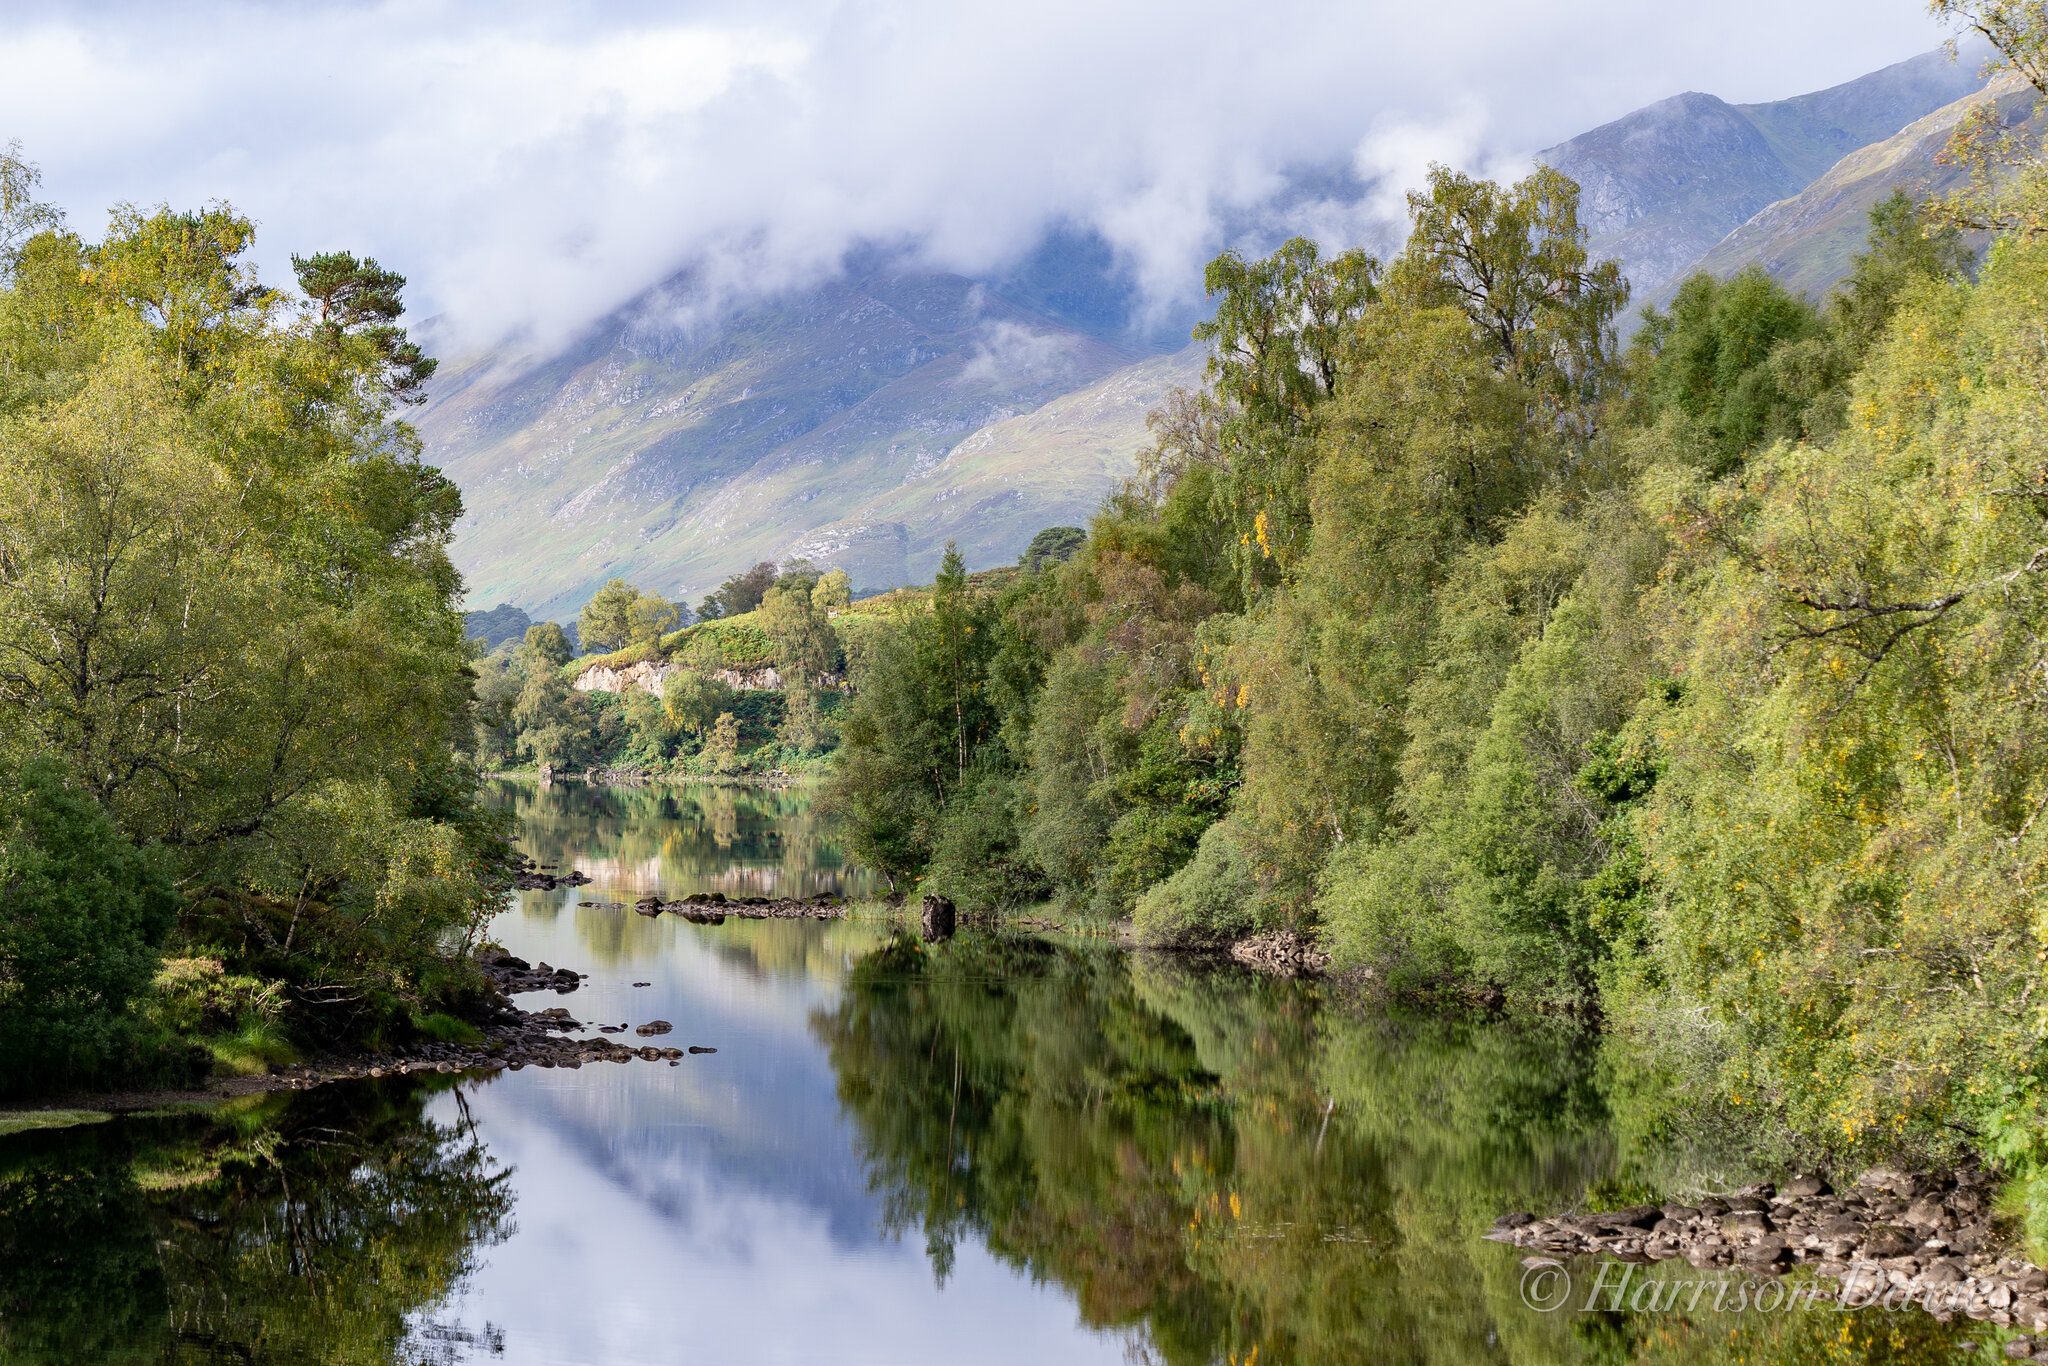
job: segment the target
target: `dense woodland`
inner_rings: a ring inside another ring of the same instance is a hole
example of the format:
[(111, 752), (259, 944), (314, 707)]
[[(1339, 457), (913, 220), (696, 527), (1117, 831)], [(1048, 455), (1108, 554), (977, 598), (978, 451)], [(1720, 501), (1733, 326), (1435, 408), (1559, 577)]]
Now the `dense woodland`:
[[(2048, 661), (2048, 251), (2039, 153), (1980, 121), (1950, 151), (1978, 169), (1968, 192), (1924, 208), (1897, 197), (1874, 213), (1868, 247), (1833, 298), (1792, 297), (1762, 273), (1694, 278), (1620, 343), (1630, 292), (1614, 265), (1587, 259), (1575, 185), (1548, 169), (1503, 186), (1438, 169), (1411, 201), (1411, 236), (1391, 262), (1293, 240), (1267, 259), (1213, 262), (1208, 384), (1162, 411), (1142, 474), (1098, 515), (1078, 556), (982, 592), (949, 560), (927, 607), (900, 616), (859, 654), (835, 787), (863, 859), (984, 913), (1049, 900), (1076, 917), (1124, 918), (1155, 944), (1218, 942), (1285, 929), (1321, 942), (1340, 971), (1393, 995), (1597, 1016), (1687, 1104), (1709, 1097), (1837, 1157), (1883, 1149), (1937, 1161), (1973, 1144), (2023, 1174), (2048, 1171), (2043, 1091)], [(2009, 70), (2048, 93), (2048, 27), (2038, 4), (1935, 5), (1991, 36)], [(2016, 1197), (2048, 1225), (2048, 1187)]]
[(10, 148), (0, 155), (0, 1094), (132, 1081), (185, 1081), (216, 1067), (262, 1069), (298, 1048), (465, 1029), (446, 1012), (474, 988), (465, 950), (499, 904), (502, 838), (479, 806), (470, 748), (472, 674), (447, 547), (461, 501), (398, 418), (434, 367), (398, 326), (404, 278), (344, 252), (296, 259), (297, 290), (267, 286), (247, 262), (253, 227), (230, 208), (116, 210), (100, 241), (87, 241), (38, 200), (36, 169)]

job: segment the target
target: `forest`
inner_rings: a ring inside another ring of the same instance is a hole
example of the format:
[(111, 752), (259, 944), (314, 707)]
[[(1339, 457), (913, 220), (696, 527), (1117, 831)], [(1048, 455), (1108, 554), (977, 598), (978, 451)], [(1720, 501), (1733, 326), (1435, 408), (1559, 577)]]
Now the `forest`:
[[(1097, 515), (1078, 553), (989, 589), (951, 556), (926, 601), (895, 615), (857, 654), (832, 790), (863, 861), (983, 915), (1049, 904), (1072, 924), (1126, 922), (1141, 942), (1186, 947), (1287, 933), (1315, 943), (1341, 978), (1391, 998), (1593, 1019), (1657, 1077), (1673, 1127), (1709, 1104), (1837, 1162), (1880, 1153), (1939, 1163), (1975, 1151), (2015, 1174), (2010, 1199), (2038, 1245), (2048, 1230), (2043, 901), (2048, 520), (2048, 175), (2037, 151), (1982, 120), (1963, 127), (1948, 155), (1974, 168), (1967, 189), (1935, 203), (1883, 202), (1847, 281), (1824, 302), (1793, 296), (1760, 271), (1687, 280), (1667, 305), (1638, 311), (1616, 266), (1587, 258), (1577, 185), (1547, 168), (1505, 185), (1438, 168), (1409, 201), (1409, 238), (1390, 261), (1293, 240), (1263, 260), (1226, 254), (1210, 264), (1207, 383), (1159, 411), (1140, 474)], [(2048, 95), (2048, 31), (2037, 6), (1936, 4), (1994, 41), (2003, 73)]]

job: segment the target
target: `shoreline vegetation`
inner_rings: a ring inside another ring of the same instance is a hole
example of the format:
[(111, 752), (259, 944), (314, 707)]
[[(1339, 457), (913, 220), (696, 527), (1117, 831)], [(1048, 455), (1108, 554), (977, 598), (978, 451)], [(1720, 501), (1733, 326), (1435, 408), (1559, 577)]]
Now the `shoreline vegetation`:
[[(1762, 271), (1687, 280), (1622, 343), (1629, 288), (1615, 264), (1588, 259), (1577, 185), (1548, 168), (1505, 186), (1438, 168), (1409, 200), (1411, 236), (1391, 261), (1294, 240), (1264, 260), (1227, 254), (1210, 265), (1207, 383), (1166, 403), (1139, 472), (1062, 556), (986, 585), (950, 553), (925, 598), (881, 620), (852, 655), (828, 800), (844, 815), (851, 851), (906, 891), (947, 896), (968, 916), (1043, 915), (1129, 925), (1141, 943), (1219, 947), (1279, 934), (1325, 955), (1336, 977), (1395, 1003), (1585, 1021), (1645, 1072), (1652, 1129), (1741, 1128), (1800, 1168), (1993, 1171), (2011, 1227), (2037, 1261), (2048, 1255), (2048, 947), (2040, 890), (2048, 857), (2048, 549), (2048, 356), (2037, 322), (2048, 309), (2047, 167), (2033, 142), (1966, 121), (1948, 155), (1977, 173), (1940, 203), (1885, 200), (1843, 285), (1825, 301), (1793, 296)], [(1937, 2), (1996, 46), (1995, 67), (2048, 99), (2048, 28), (2029, 7)]]

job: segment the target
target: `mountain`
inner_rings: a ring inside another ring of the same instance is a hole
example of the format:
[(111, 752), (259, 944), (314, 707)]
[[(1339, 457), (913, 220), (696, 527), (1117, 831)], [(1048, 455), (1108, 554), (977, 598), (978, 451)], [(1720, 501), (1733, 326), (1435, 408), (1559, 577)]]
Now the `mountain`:
[[(1039, 528), (1082, 523), (1132, 467), (1147, 439), (1145, 416), (1174, 386), (1198, 383), (1204, 356), (1186, 345), (1192, 308), (1152, 308), (1099, 234), (1062, 224), (1009, 267), (972, 280), (876, 249), (857, 254), (836, 277), (714, 310), (688, 270), (656, 286), (559, 350), (519, 359), (496, 356), (445, 366), (417, 423), (431, 458), (460, 483), (468, 509), (454, 549), (473, 604), (514, 603), (537, 618), (567, 618), (612, 576), (688, 601), (754, 561), (804, 556), (846, 568), (864, 593), (928, 579), (949, 539), (979, 568), (1013, 561)], [(1980, 85), (1974, 61), (1932, 53), (1807, 96), (1748, 106), (1687, 92), (1554, 146), (1541, 157), (1580, 180), (1593, 251), (1622, 261), (1640, 303), (1657, 302), (1701, 259), (1718, 270), (1760, 259), (1796, 282), (1825, 284), (1858, 242), (1867, 204), (1930, 165), (1942, 118)], [(1372, 190), (1346, 163), (1282, 168), (1276, 193), (1220, 226), (1221, 240), (1258, 252), (1299, 231), (1343, 235)]]
[(1966, 171), (1939, 163), (1937, 156), (1966, 112), (1988, 98), (1997, 100), (2000, 121), (2008, 127), (2031, 122), (2037, 137), (2048, 129), (2036, 112), (2037, 93), (2013, 78), (1989, 92), (1974, 93), (1914, 122), (1892, 136), (1849, 153), (1797, 194), (1767, 206), (1713, 247), (1698, 262), (1696, 267), (1724, 277), (1751, 265), (1760, 265), (1785, 286), (1819, 300), (1846, 275), (1852, 259), (1865, 242), (1869, 211), (1899, 189), (1918, 199), (1955, 189), (1964, 179)]
[(1978, 63), (1967, 51), (1957, 61), (1934, 51), (1823, 91), (1765, 104), (1738, 105), (1692, 91), (1641, 109), (1538, 154), (1538, 159), (1579, 180), (1582, 190), (1581, 214), (1595, 256), (1621, 260), (1640, 303), (1661, 299), (1714, 246), (1768, 205), (1798, 194), (1843, 157), (1981, 88)]
[[(689, 282), (676, 281), (601, 323), (563, 353), (520, 366), (462, 366), (442, 385), (418, 424), (432, 457), (463, 488), (468, 509), (455, 551), (475, 602), (516, 602), (539, 616), (564, 615), (614, 575), (669, 594), (695, 595), (749, 562), (787, 556), (800, 539), (856, 515), (870, 500), (930, 475), (962, 439), (1086, 387), (1143, 358), (1132, 350), (1012, 301), (986, 284), (940, 273), (883, 268), (753, 303), (707, 324), (679, 312)], [(931, 558), (909, 550), (909, 526), (869, 521), (842, 526), (847, 538), (906, 547), (874, 556), (878, 574), (855, 582), (862, 588), (886, 587)]]

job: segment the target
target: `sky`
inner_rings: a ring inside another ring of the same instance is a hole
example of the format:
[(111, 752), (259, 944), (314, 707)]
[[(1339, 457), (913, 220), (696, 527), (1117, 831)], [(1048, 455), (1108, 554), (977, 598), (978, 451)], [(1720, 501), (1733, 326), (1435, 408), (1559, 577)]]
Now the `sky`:
[[(1683, 89), (1761, 101), (1831, 85), (1934, 47), (1943, 39), (1919, 0), (1437, 0), (1433, 3), (1176, 0), (700, 0), (699, 4), (640, 0), (106, 0), (6, 0), (0, 21), (0, 143), (16, 138), (44, 172), (44, 192), (90, 238), (115, 202), (192, 206), (223, 198), (256, 220), (265, 277), (283, 279), (289, 254), (347, 247), (408, 274), (415, 317), (434, 316), (458, 347), (561, 340), (687, 264), (707, 300), (814, 279), (863, 241), (909, 248), (934, 265), (971, 273), (999, 267), (1059, 222), (1099, 230), (1147, 298), (1185, 297), (1224, 224), (1273, 193), (1285, 166), (1346, 161), (1386, 190), (1360, 212), (1387, 216), (1432, 159), (1487, 173), (1525, 166), (1529, 153)], [(1327, 235), (1371, 236), (1371, 222), (1329, 221)]]

